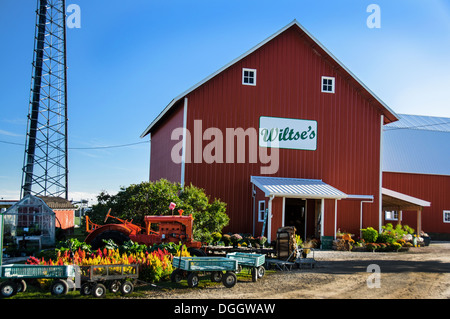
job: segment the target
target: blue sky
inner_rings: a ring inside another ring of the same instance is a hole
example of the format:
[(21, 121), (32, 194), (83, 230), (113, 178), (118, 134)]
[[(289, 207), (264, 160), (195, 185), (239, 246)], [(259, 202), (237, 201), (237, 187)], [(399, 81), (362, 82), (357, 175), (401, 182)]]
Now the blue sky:
[[(150, 123), (173, 98), (296, 19), (393, 110), (400, 113), (450, 117), (450, 3), (445, 0), (326, 0), (318, 1), (296, 0), (290, 1), (212, 0), (133, 0), (127, 1), (67, 0), (67, 5), (76, 4), (81, 7), (81, 29), (68, 29), (68, 53), (69, 141), (69, 199), (93, 199), (103, 190), (113, 194), (121, 187), (148, 180), (149, 170), (149, 145), (145, 143), (126, 147), (98, 149), (98, 147), (144, 142), (149, 139), (140, 139), (140, 135)], [(0, 59), (0, 199), (17, 199), (20, 192), (24, 147), (10, 143), (24, 144), (25, 139), (30, 87), (36, 1), (0, 0), (0, 36), (2, 40)], [(378, 4), (381, 10), (381, 29), (369, 29), (365, 21), (370, 14), (365, 10), (369, 4)]]

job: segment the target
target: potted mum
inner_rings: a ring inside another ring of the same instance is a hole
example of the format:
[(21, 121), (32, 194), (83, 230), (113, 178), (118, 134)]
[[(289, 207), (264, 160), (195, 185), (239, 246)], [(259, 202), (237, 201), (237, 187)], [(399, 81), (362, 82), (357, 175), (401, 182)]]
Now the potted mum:
[(232, 235), (231, 235), (230, 239), (233, 245), (233, 247), (237, 247), (239, 242), (242, 240), (242, 236), (236, 233)]

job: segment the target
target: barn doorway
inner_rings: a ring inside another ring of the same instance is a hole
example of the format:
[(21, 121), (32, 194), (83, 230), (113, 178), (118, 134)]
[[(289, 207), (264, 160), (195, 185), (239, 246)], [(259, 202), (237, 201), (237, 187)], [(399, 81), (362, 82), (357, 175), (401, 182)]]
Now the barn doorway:
[(295, 226), (296, 230), (296, 234), (300, 236), (304, 241), (305, 237), (306, 227), (306, 200), (299, 199), (295, 198), (286, 198), (285, 201), (284, 222), (284, 226)]

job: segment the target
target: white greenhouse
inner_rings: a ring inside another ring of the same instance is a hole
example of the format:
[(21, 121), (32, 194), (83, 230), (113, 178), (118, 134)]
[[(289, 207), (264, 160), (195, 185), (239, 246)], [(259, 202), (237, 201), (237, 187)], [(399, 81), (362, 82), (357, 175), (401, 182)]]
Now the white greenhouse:
[(3, 213), (4, 219), (4, 245), (8, 243), (14, 245), (20, 246), (30, 242), (37, 243), (40, 247), (47, 246), (51, 246), (55, 244), (55, 212), (40, 198), (32, 195), (28, 195), (12, 206)]

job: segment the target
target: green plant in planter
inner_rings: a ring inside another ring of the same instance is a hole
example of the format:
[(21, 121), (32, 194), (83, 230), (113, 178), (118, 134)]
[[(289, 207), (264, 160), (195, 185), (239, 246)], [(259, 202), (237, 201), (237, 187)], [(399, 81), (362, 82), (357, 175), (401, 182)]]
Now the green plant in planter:
[(258, 244), (261, 246), (265, 246), (263, 245), (267, 242), (267, 238), (265, 236), (261, 236), (257, 238)]
[(380, 246), (378, 244), (374, 243), (366, 243), (366, 249), (368, 249), (368, 250), (373, 252), (378, 249), (379, 249)]
[(217, 245), (217, 244), (222, 238), (222, 234), (218, 232), (214, 232), (210, 235), (212, 235), (212, 239), (213, 243)]
[(225, 246), (229, 246), (231, 242), (231, 236), (228, 234), (223, 234), (222, 238), (222, 242), (223, 241)]
[(237, 246), (240, 241), (242, 240), (242, 236), (236, 233), (236, 234), (231, 235), (230, 239), (233, 244), (233, 246)]
[(395, 250), (393, 251), (398, 251), (402, 248), (402, 244), (398, 242), (395, 242), (391, 244), (391, 247)]

